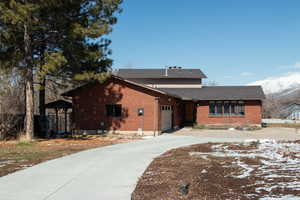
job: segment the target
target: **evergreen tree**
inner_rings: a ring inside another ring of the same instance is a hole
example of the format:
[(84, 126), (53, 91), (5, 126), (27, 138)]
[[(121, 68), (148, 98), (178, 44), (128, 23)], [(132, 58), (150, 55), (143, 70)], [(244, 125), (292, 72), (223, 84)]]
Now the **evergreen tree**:
[(112, 63), (112, 61), (106, 57), (111, 53), (108, 47), (111, 42), (103, 37), (112, 31), (112, 27), (117, 21), (115, 14), (121, 11), (120, 6), (123, 0), (46, 0), (1, 0), (0, 5), (0, 60), (1, 68), (8, 68), (12, 66), (20, 71), (25, 82), (26, 94), (26, 110), (25, 135), (27, 140), (31, 140), (33, 135), (34, 100), (33, 79), (34, 75), (38, 75), (41, 85), (41, 89), (44, 89), (45, 78), (52, 78), (61, 82), (68, 80), (104, 80)]

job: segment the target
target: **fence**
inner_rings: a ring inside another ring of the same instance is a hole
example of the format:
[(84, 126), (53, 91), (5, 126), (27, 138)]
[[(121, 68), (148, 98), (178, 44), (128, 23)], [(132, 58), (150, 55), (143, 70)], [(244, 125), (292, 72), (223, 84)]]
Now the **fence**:
[[(51, 113), (46, 116), (46, 118), (40, 117), (42, 116), (36, 115), (34, 117), (34, 136), (36, 137), (45, 138), (43, 137), (48, 137), (51, 132), (53, 132), (58, 133), (58, 134), (67, 132), (70, 133), (71, 131), (71, 113), (67, 113), (67, 116), (63, 113), (59, 113), (58, 116), (58, 120), (56, 120), (56, 115)], [(0, 140), (2, 140), (8, 138), (17, 138), (19, 133), (24, 129), (24, 123), (25, 115), (23, 114), (14, 115), (10, 114), (0, 114)], [(66, 120), (65, 122), (65, 118), (66, 116)]]
[(296, 120), (280, 119), (262, 119), (263, 124), (264, 123), (271, 124), (300, 124), (300, 120)]

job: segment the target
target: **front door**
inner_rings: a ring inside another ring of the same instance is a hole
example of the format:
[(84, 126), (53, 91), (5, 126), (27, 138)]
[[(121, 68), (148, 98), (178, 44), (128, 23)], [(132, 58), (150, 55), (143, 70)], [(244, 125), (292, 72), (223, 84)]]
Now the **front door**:
[(168, 105), (162, 105), (161, 108), (161, 131), (165, 131), (171, 129), (172, 129), (172, 106)]
[(194, 123), (194, 109), (195, 111), (194, 103), (186, 103), (185, 106), (185, 122), (188, 123)]

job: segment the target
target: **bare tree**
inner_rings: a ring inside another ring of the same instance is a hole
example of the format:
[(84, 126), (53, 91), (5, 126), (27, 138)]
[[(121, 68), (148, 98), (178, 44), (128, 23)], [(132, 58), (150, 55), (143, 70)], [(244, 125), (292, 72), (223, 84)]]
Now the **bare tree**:
[(219, 85), (218, 82), (217, 82), (213, 80), (209, 80), (211, 81), (206, 81), (202, 84), (205, 86), (218, 86)]
[(15, 72), (2, 72), (0, 75), (0, 140), (8, 138), (16, 138), (18, 135), (18, 128), (20, 124), (22, 124), (23, 115), (24, 111), (24, 86), (17, 73)]
[(282, 118), (284, 115), (284, 104), (281, 99), (277, 98), (276, 97), (274, 94), (269, 94), (263, 102), (263, 117), (266, 118)]

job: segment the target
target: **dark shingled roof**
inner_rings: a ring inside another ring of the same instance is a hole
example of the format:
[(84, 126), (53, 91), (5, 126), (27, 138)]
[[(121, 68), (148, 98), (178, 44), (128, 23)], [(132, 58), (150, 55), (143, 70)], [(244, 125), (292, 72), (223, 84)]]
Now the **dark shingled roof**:
[(261, 86), (204, 86), (201, 88), (157, 88), (157, 89), (167, 93), (167, 94), (174, 95), (178, 96), (185, 100), (258, 100), (265, 99), (265, 96)]
[(166, 69), (123, 69), (119, 69), (116, 75), (126, 79), (131, 78), (165, 78), (163, 79), (170, 78), (187, 78), (191, 79), (195, 78), (195, 79), (199, 78), (199, 79), (203, 78), (207, 78), (205, 74), (199, 69), (183, 69), (175, 68), (177, 69), (172, 68), (174, 69), (167, 69), (168, 70), (167, 74), (169, 75), (167, 77), (166, 74)]
[[(151, 90), (171, 96), (185, 100), (195, 100), (193, 101), (202, 100), (258, 100), (265, 99), (265, 96), (261, 86), (204, 86), (201, 88), (152, 88), (145, 85), (139, 84), (119, 77), (113, 76), (111, 77), (132, 84)], [(88, 86), (90, 84), (87, 84), (80, 87), (74, 89), (63, 94), (63, 96), (73, 96), (78, 91)], [(46, 106), (49, 107), (57, 106), (57, 104), (64, 104), (64, 102), (59, 101), (57, 102), (52, 102)], [(92, 84), (94, 83), (89, 83)]]
[(46, 108), (52, 109), (59, 108), (59, 109), (64, 108), (72, 108), (72, 103), (62, 100), (56, 100), (58, 101), (51, 102), (45, 105)]

